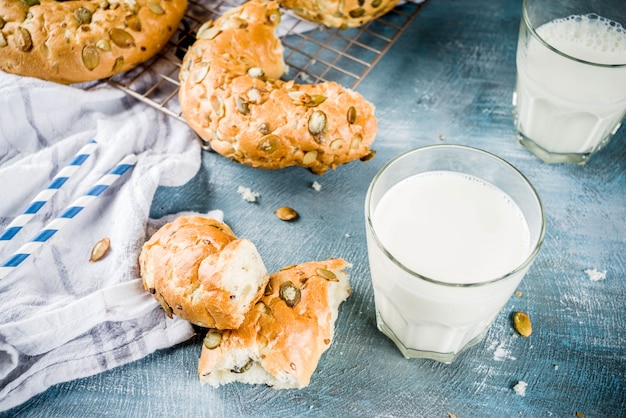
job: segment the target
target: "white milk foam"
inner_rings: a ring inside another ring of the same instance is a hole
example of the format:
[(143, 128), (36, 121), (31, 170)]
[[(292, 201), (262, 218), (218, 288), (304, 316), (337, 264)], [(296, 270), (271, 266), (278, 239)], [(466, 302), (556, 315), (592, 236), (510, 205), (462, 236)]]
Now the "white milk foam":
[(586, 15), (573, 15), (566, 18), (558, 19), (545, 24), (537, 29), (537, 33), (547, 42), (563, 53), (578, 59), (599, 64), (612, 65), (626, 64), (626, 30), (621, 24), (610, 19), (593, 14)]

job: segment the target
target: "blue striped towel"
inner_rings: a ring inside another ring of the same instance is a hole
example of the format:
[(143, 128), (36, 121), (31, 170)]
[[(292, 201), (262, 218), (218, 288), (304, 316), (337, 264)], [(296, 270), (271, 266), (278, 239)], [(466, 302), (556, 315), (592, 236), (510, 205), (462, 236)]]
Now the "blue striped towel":
[[(10, 242), (0, 250), (2, 262), (59, 214), (66, 205), (83, 193), (126, 154), (135, 153), (139, 157), (136, 166), (17, 269), (0, 282), (0, 298), (3, 306), (0, 312), (0, 411), (5, 411), (26, 401), (54, 384), (95, 374), (141, 358), (158, 349), (172, 346), (191, 337), (194, 331), (186, 321), (167, 318), (154, 300), (143, 288), (138, 272), (137, 256), (145, 239), (163, 220), (149, 220), (150, 206), (158, 185), (173, 186), (185, 184), (200, 168), (201, 150), (195, 134), (183, 124), (103, 83), (86, 90), (0, 73), (0, 99), (3, 104), (0, 114), (0, 231), (22, 212), (29, 201), (49, 184), (54, 176), (90, 138), (99, 142), (99, 148), (84, 165)], [(111, 247), (105, 258), (93, 263), (88, 262), (94, 243), (105, 237), (110, 237)]]

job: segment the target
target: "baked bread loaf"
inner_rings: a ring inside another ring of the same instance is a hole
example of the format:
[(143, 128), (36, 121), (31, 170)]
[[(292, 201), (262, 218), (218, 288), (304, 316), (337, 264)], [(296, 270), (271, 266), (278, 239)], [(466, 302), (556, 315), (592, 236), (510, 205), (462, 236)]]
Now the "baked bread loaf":
[(216, 152), (242, 164), (265, 169), (279, 169), (294, 165), (308, 167), (313, 173), (322, 174), (330, 168), (358, 159), (369, 159), (373, 154), (370, 147), (374, 140), (377, 128), (374, 106), (357, 93), (334, 82), (304, 85), (278, 80), (286, 71), (282, 45), (274, 32), (280, 21), (279, 4), (275, 1), (252, 0), (227, 12), (214, 22), (207, 22), (197, 31), (197, 39), (185, 55), (181, 66), (179, 98), (183, 115), (191, 128)]
[(176, 31), (187, 7), (187, 0), (73, 0), (67, 1), (45, 0), (1, 0), (0, 5), (0, 69), (6, 72), (68, 84), (102, 79), (130, 69), (155, 55)]
[(181, 216), (174, 221), (163, 226), (145, 243), (139, 256), (140, 272), (145, 287), (161, 305), (170, 318), (174, 314), (202, 327), (222, 329), (236, 328), (241, 325), (247, 312), (262, 295), (270, 277), (253, 243), (245, 239), (238, 239), (228, 225), (213, 219), (200, 216)]
[(236, 330), (209, 330), (203, 343), (198, 372), (201, 383), (211, 385), (215, 387), (235, 381), (252, 384), (266, 384), (275, 389), (302, 388), (308, 385), (323, 352), (330, 347), (333, 338), (335, 321), (338, 315), (338, 307), (350, 294), (348, 274), (345, 270), (349, 266), (344, 259), (331, 259), (326, 261), (306, 263), (286, 268), (272, 275), (264, 296), (246, 316), (244, 323)]
[(303, 19), (313, 22), (319, 23), (328, 27), (345, 29), (359, 27), (387, 13), (396, 6), (399, 0), (326, 0), (322, 1), (316, 0), (279, 0), (282, 6), (290, 10)]

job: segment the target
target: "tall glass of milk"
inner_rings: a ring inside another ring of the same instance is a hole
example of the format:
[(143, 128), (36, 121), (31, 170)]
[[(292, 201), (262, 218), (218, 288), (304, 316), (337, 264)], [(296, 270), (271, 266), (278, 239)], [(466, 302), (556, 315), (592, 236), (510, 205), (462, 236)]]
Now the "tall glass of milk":
[(370, 269), (375, 301), (377, 328), (395, 343), (406, 358), (425, 358), (450, 363), (465, 349), (479, 342), (513, 293), (539, 252), (545, 232), (545, 219), (541, 201), (533, 186), (517, 169), (495, 155), (470, 147), (455, 145), (433, 145), (409, 151), (395, 158), (381, 168), (371, 183), (366, 196), (365, 207), (366, 231)]
[(517, 53), (517, 76), (515, 92), (513, 98), (515, 122), (518, 132), (518, 141), (544, 161), (549, 163), (566, 162), (584, 164), (592, 154), (607, 144), (620, 127), (626, 113), (626, 1), (622, 0), (524, 0)]

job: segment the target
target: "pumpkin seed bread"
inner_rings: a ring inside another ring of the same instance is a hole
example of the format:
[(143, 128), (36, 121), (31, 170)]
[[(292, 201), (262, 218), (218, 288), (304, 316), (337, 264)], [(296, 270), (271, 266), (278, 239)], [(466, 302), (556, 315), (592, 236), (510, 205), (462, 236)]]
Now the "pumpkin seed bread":
[(197, 31), (197, 39), (185, 55), (181, 66), (179, 98), (183, 114), (190, 127), (216, 152), (242, 164), (264, 169), (278, 169), (295, 165), (307, 167), (316, 174), (322, 174), (330, 168), (359, 159), (366, 159), (374, 153), (370, 148), (378, 129), (374, 106), (357, 93), (334, 82), (300, 85), (279, 80), (287, 68), (283, 59), (283, 46), (274, 33), (281, 17), (277, 1), (251, 0), (227, 12), (214, 22), (207, 22)]
[(344, 259), (330, 259), (325, 261), (310, 262), (288, 267), (272, 275), (264, 295), (248, 313), (242, 325), (236, 330), (209, 330), (204, 339), (198, 370), (200, 382), (216, 387), (233, 382), (268, 385), (275, 389), (302, 388), (308, 385), (322, 355), (331, 345), (334, 334), (334, 325), (338, 315), (339, 306), (350, 294), (349, 278), (345, 269), (350, 266)]
[(226, 329), (239, 327), (243, 321), (246, 313), (262, 295), (269, 280), (269, 275), (255, 246), (248, 240), (237, 238), (228, 225), (213, 219), (200, 216), (182, 216), (160, 228), (144, 245), (139, 257), (140, 271), (144, 286), (161, 305), (168, 316), (176, 315), (194, 324), (208, 328)]
[(176, 31), (187, 7), (187, 0), (74, 0), (66, 1), (44, 0), (1, 0), (0, 5), (0, 69), (6, 72), (67, 84), (98, 80), (130, 69), (154, 56)]
[(328, 27), (345, 29), (359, 27), (387, 13), (396, 6), (399, 0), (279, 0), (282, 6), (290, 10), (300, 17), (306, 20), (324, 25)]

